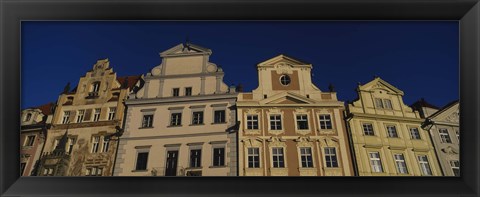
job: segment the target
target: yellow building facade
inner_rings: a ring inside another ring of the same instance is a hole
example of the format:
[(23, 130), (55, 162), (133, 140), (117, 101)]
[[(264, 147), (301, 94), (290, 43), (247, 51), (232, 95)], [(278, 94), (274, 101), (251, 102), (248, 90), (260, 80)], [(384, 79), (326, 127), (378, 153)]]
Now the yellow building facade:
[(240, 123), (238, 135), (238, 156), (239, 176), (353, 176), (353, 170), (345, 125), (343, 120), (344, 104), (338, 100), (335, 91), (323, 92), (312, 83), (311, 75), (312, 65), (284, 55), (279, 55), (257, 65), (259, 84), (258, 88), (250, 92), (239, 93), (237, 100), (237, 116)]
[(358, 85), (357, 89), (358, 99), (348, 104), (346, 119), (354, 151), (355, 163), (357, 170), (359, 176), (442, 176), (442, 172), (431, 140), (428, 132), (422, 129), (421, 125), (424, 120), (420, 117), (419, 113), (403, 103), (404, 92), (400, 90), (378, 77), (374, 77), (376, 78), (364, 85)]

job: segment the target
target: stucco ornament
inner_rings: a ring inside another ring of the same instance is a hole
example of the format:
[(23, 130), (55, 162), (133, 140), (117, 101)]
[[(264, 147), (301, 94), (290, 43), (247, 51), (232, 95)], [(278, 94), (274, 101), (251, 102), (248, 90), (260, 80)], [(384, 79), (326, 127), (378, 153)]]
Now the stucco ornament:
[(287, 140), (280, 138), (282, 137), (273, 137), (273, 136), (268, 139), (267, 138), (267, 142), (269, 142), (269, 147), (286, 147), (285, 141)]
[(440, 149), (443, 150), (441, 151), (447, 154), (457, 154), (460, 152), (454, 148), (450, 146), (449, 146), (445, 148)]
[(161, 65), (159, 65), (155, 67), (151, 70), (151, 74), (154, 76), (159, 76), (161, 73)]
[(292, 68), (293, 66), (289, 64), (284, 63), (280, 63), (274, 66), (276, 69), (277, 74), (292, 74), (293, 72)]
[(297, 142), (297, 147), (309, 147), (313, 146), (314, 139), (311, 139), (309, 135), (308, 137), (299, 137), (293, 141)]
[(449, 122), (458, 123), (459, 123), (459, 112), (457, 111), (451, 114), (447, 117), (446, 118), (445, 120)]
[(206, 70), (207, 68), (207, 72), (212, 73), (216, 72), (217, 70), (217, 66), (214, 64), (208, 64)]

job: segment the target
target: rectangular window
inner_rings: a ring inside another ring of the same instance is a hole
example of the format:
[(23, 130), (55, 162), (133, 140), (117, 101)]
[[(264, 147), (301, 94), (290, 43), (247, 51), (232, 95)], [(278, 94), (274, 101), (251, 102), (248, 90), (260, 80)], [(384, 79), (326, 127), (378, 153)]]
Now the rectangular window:
[(404, 156), (403, 154), (394, 154), (394, 159), (396, 164), (397, 172), (401, 174), (408, 174), (408, 172)]
[(71, 153), (73, 150), (73, 146), (74, 146), (76, 142), (76, 138), (68, 138), (67, 144), (67, 148), (66, 152), (68, 152), (68, 154), (72, 154)]
[(86, 172), (86, 176), (102, 176), (103, 170), (103, 168), (101, 167), (89, 167), (91, 168), (87, 168)]
[(390, 99), (383, 99), (384, 103), (384, 107), (387, 109), (392, 109), (392, 103)]
[(225, 148), (214, 148), (213, 151), (213, 166), (224, 166), (225, 164)]
[(93, 136), (92, 141), (92, 151), (90, 152), (94, 153), (97, 153), (99, 148), (99, 146), (100, 136)]
[(116, 111), (116, 107), (112, 107), (110, 108), (109, 109), (108, 120), (113, 120), (115, 117)]
[(35, 135), (29, 135), (31, 136), (27, 136), (24, 146), (33, 146), (35, 141)]
[(298, 115), (296, 116), (297, 122), (297, 129), (300, 130), (307, 130), (308, 128), (308, 122), (307, 115)]
[(272, 149), (272, 154), (273, 160), (272, 158), (273, 163), (273, 167), (276, 168), (283, 168), (284, 166), (284, 155), (283, 148), (281, 147), (275, 147), (273, 148)]
[(258, 125), (258, 115), (247, 115), (247, 129), (252, 130), (257, 130), (259, 128)]
[(455, 176), (460, 176), (460, 164), (458, 160), (454, 160), (450, 161), (450, 164), (453, 172)]
[(302, 147), (300, 148), (301, 166), (304, 168), (313, 168), (313, 163), (312, 152), (310, 147)]
[(101, 109), (100, 108), (96, 108), (94, 112), (93, 122), (94, 121), (99, 121), (100, 117)]
[(172, 113), (171, 116), (170, 126), (180, 126), (181, 124), (181, 118), (182, 114), (180, 113)]
[(374, 136), (374, 134), (373, 125), (369, 123), (364, 123), (363, 126), (364, 135), (370, 136)]
[(23, 175), (26, 165), (26, 163), (20, 163), (20, 176), (24, 176)]
[(422, 138), (420, 136), (419, 129), (417, 128), (410, 128), (409, 131), (410, 129), (411, 138), (414, 139), (418, 139), (418, 140)]
[(375, 104), (376, 108), (383, 109), (384, 107), (382, 100), (383, 99), (377, 98), (375, 98)]
[(398, 138), (398, 133), (397, 135), (396, 127), (393, 125), (388, 125), (387, 128), (388, 137), (393, 138)]
[(369, 153), (371, 168), (373, 173), (374, 172), (383, 172), (383, 169), (381, 161), (379, 152), (371, 152)]
[(172, 91), (172, 96), (174, 97), (178, 97), (179, 95), (179, 88), (173, 88)]
[(136, 165), (135, 170), (146, 170), (147, 168), (148, 154), (150, 153), (146, 152), (138, 152), (137, 155)]
[(328, 114), (321, 114), (323, 115), (319, 115), (320, 128), (323, 129), (332, 129), (332, 125), (331, 116)]
[(282, 130), (281, 119), (281, 115), (270, 115), (270, 129), (273, 130)]
[(259, 148), (248, 148), (248, 168), (258, 168), (260, 167), (259, 154)]
[(439, 133), (441, 140), (442, 143), (452, 143), (452, 142), (447, 129), (439, 129)]
[(109, 148), (109, 140), (106, 140), (104, 135), (103, 139), (102, 148), (102, 152), (108, 152)]
[(197, 149), (193, 150), (190, 150), (190, 167), (192, 168), (201, 167), (201, 149)]
[(217, 110), (215, 111), (214, 112), (214, 123), (225, 123), (225, 110)]
[(81, 123), (83, 121), (84, 117), (85, 110), (78, 110), (77, 118), (76, 121), (77, 123)]
[(153, 127), (153, 115), (151, 114), (149, 115), (144, 115), (142, 121), (142, 128), (149, 128)]
[(426, 155), (422, 155), (418, 156), (418, 159), (422, 173), (422, 175), (432, 175), (432, 172), (429, 165), (428, 159)]
[(198, 111), (200, 112), (193, 112), (192, 117), (192, 125), (196, 125), (203, 124), (203, 111)]
[(192, 87), (186, 87), (185, 90), (185, 96), (191, 96), (192, 94)]
[(335, 147), (325, 147), (324, 152), (325, 150), (325, 156), (326, 166), (329, 167), (338, 167), (338, 163), (337, 158), (336, 151)]
[(63, 119), (62, 120), (62, 124), (66, 124), (69, 123), (70, 113), (70, 111), (64, 111)]

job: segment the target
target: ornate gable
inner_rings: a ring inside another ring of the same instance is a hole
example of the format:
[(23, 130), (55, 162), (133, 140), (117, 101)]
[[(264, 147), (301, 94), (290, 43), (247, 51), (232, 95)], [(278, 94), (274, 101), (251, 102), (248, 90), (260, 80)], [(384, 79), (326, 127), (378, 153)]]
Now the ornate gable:
[(285, 70), (291, 67), (296, 66), (303, 65), (310, 66), (311, 68), (311, 64), (293, 58), (282, 54), (267, 60), (258, 64), (258, 67), (267, 66), (274, 66), (280, 69), (277, 70)]
[(454, 123), (458, 124), (459, 122), (460, 117), (459, 110), (459, 103), (458, 101), (454, 101), (441, 109), (435, 113), (430, 116), (429, 118), (435, 122), (447, 122)]
[(380, 78), (381, 77), (376, 77), (375, 79), (371, 81), (364, 85), (359, 86), (359, 89), (365, 91), (383, 90), (388, 92), (391, 93), (398, 94), (403, 96), (404, 95), (403, 91), (399, 90), (399, 89)]
[(189, 43), (183, 43), (175, 46), (161, 53), (160, 54), (161, 57), (179, 56), (188, 55), (201, 55), (205, 54), (207, 55), (211, 55), (212, 51), (209, 49), (196, 45)]

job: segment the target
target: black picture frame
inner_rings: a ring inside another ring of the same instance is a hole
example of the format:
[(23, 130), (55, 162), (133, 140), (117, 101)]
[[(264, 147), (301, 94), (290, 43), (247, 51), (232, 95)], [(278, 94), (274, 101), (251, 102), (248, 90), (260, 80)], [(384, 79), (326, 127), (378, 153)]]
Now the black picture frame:
[[(181, 0), (177, 1), (131, 0), (110, 1), (106, 0), (60, 0), (0, 0), (1, 47), (0, 86), (0, 195), (7, 196), (157, 196), (163, 195), (174, 196), (364, 196), (479, 196), (479, 141), (480, 83), (479, 78), (480, 64), (480, 6), (477, 0), (314, 0), (242, 0)], [(295, 177), (112, 177), (19, 177), (19, 132), (21, 91), (20, 32), (20, 24), (21, 20), (460, 20), (460, 91), (462, 140), (461, 145), (461, 177)]]

